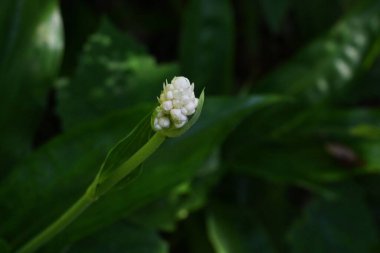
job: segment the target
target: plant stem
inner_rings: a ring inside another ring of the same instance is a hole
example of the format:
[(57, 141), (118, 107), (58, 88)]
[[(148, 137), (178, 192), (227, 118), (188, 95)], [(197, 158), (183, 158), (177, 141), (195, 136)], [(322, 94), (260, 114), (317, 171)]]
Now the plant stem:
[(31, 253), (33, 252), (50, 240), (65, 228), (83, 212), (88, 207), (97, 199), (104, 194), (131, 172), (155, 151), (162, 144), (166, 137), (160, 133), (156, 133), (151, 139), (132, 156), (127, 161), (122, 164), (112, 173), (105, 178), (103, 182), (98, 182), (98, 177), (93, 181), (84, 195), (59, 218), (57, 220), (17, 251), (17, 253)]
[(64, 229), (66, 227), (76, 218), (90, 205), (94, 202), (94, 198), (90, 189), (92, 189), (91, 185), (84, 195), (80, 198), (59, 218), (53, 223), (26, 244), (20, 249), (16, 253), (29, 253), (33, 252), (43, 245)]
[(163, 142), (166, 138), (165, 136), (157, 132), (152, 137), (146, 144), (142, 147), (129, 159), (122, 164), (102, 182), (98, 186), (97, 190), (99, 194), (99, 196), (105, 193), (124, 178), (130, 173), (148, 157), (156, 151), (157, 149)]

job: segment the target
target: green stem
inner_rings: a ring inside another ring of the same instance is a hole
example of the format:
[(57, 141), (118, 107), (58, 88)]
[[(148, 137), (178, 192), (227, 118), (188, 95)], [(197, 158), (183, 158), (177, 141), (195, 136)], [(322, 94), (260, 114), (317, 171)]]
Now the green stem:
[(106, 177), (103, 182), (100, 182), (97, 189), (99, 195), (103, 195), (105, 193), (124, 178), (130, 173), (148, 157), (156, 151), (157, 149), (163, 142), (166, 138), (165, 136), (157, 132), (154, 136), (129, 159), (118, 167), (115, 171)]
[(156, 151), (158, 147), (162, 144), (166, 137), (160, 133), (156, 133), (151, 139), (132, 156), (112, 173), (104, 179), (104, 182), (98, 182), (98, 177), (96, 177), (84, 195), (69, 209), (59, 218), (57, 220), (17, 251), (17, 253), (32, 253), (51, 239), (69, 225), (74, 220), (89, 206), (99, 197), (104, 194), (131, 172), (147, 158)]
[(20, 249), (16, 253), (29, 253), (33, 252), (43, 245), (64, 229), (67, 226), (85, 210), (95, 200), (91, 190), (92, 188), (91, 185), (84, 195), (78, 200), (61, 216), (53, 223), (26, 244)]

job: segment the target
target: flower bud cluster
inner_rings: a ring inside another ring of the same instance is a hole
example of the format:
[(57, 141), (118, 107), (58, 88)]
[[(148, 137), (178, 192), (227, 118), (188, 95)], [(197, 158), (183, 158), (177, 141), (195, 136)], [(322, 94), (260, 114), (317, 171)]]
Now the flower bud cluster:
[(189, 85), (191, 84), (187, 78), (180, 76), (182, 77), (174, 77), (170, 84), (166, 82), (163, 86), (163, 90), (158, 100), (160, 104), (156, 109), (157, 112), (153, 122), (153, 126), (156, 131), (172, 127), (179, 128), (183, 127), (188, 121), (188, 117), (195, 113), (198, 104), (198, 100), (195, 96), (194, 91), (194, 84)]

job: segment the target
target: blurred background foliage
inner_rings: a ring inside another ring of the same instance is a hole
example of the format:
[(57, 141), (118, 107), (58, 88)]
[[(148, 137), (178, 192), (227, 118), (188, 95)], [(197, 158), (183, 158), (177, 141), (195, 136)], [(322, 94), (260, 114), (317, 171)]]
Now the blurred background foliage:
[(172, 0), (165, 1), (87, 0), (2, 0), (0, 4), (0, 238), (0, 252), (12, 252), (50, 223), (80, 196), (94, 177), (107, 152), (115, 142), (127, 134), (151, 109), (164, 81), (176, 75), (184, 75), (196, 83), (198, 92), (205, 86), (207, 97), (200, 121), (185, 136), (167, 141), (128, 182), (98, 201), (61, 234), (38, 252), (214, 253), (367, 253), (380, 252), (380, 2), (373, 0)]

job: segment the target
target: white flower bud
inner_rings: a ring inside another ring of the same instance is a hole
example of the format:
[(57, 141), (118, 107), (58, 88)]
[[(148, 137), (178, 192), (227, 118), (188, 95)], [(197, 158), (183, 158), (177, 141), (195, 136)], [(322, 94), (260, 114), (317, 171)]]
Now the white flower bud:
[(171, 116), (174, 121), (180, 121), (182, 116), (183, 116), (180, 109), (172, 109), (171, 111), (170, 109), (170, 114)]
[(195, 103), (191, 102), (189, 102), (185, 107), (187, 111), (187, 114), (191, 115), (192, 114), (195, 112), (195, 107), (196, 109)]
[(180, 76), (182, 77), (174, 77), (172, 81), (172, 85), (173, 84), (175, 88), (180, 89), (186, 88), (186, 87), (190, 86), (190, 83), (188, 79), (184, 77)]
[(173, 99), (173, 92), (169, 90), (166, 94), (166, 98), (169, 99)]
[(172, 101), (168, 100), (170, 101), (166, 101), (161, 104), (161, 108), (165, 111), (169, 111), (173, 108)]
[(163, 128), (159, 125), (158, 120), (158, 118), (155, 118), (154, 121), (154, 126), (153, 126), (156, 131), (158, 131), (162, 129)]
[(194, 91), (194, 84), (190, 84), (190, 81), (186, 78), (181, 76), (179, 77), (174, 77), (170, 83), (164, 83), (162, 91), (158, 100), (160, 105), (157, 109), (154, 120), (152, 122), (153, 128), (157, 131), (167, 128), (181, 128), (189, 121), (188, 117), (194, 114), (196, 110), (198, 104), (198, 100), (195, 96)]
[(180, 100), (176, 99), (175, 99), (171, 102), (173, 103), (173, 107), (176, 108), (180, 108), (181, 107), (181, 103)]
[(162, 117), (158, 119), (158, 124), (159, 124), (161, 128), (168, 128), (170, 125), (170, 121), (168, 117)]

